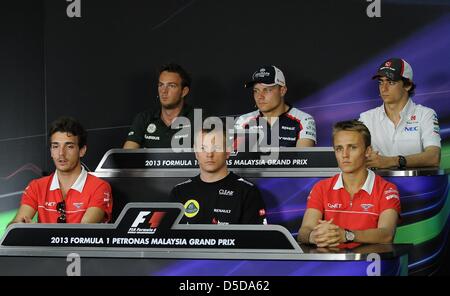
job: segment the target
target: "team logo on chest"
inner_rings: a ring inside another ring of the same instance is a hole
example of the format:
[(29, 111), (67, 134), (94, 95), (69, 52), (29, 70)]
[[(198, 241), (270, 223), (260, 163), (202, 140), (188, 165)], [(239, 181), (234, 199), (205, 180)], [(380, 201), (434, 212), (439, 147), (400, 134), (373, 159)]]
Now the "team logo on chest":
[(73, 204), (75, 208), (80, 209), (83, 205), (84, 203), (83, 202), (79, 202), (79, 203), (74, 202)]
[(152, 123), (150, 124), (149, 124), (147, 128), (147, 132), (151, 134), (155, 132), (156, 130), (156, 125)]
[(199, 203), (196, 200), (192, 199), (190, 200), (189, 200), (184, 204), (185, 212), (185, 216), (189, 218), (191, 218), (195, 217), (198, 213), (200, 209)]
[(364, 210), (365, 211), (367, 212), (369, 209), (373, 207), (373, 204), (361, 204), (361, 206)]

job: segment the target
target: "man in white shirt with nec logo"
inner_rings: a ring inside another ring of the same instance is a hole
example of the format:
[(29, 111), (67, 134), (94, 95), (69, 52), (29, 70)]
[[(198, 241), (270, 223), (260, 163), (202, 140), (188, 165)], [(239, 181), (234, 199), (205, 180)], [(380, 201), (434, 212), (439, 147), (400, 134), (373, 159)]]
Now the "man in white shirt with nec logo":
[(440, 162), (440, 140), (438, 119), (434, 110), (414, 103), (411, 98), (414, 93), (413, 72), (411, 67), (404, 59), (392, 58), (383, 63), (379, 68), (376, 74), (372, 79), (378, 79), (380, 95), (384, 103), (383, 105), (360, 114), (360, 119), (368, 128), (372, 136), (372, 143), (373, 151), (367, 159), (367, 166), (375, 168), (387, 168), (396, 167), (403, 169), (410, 167), (438, 167)]

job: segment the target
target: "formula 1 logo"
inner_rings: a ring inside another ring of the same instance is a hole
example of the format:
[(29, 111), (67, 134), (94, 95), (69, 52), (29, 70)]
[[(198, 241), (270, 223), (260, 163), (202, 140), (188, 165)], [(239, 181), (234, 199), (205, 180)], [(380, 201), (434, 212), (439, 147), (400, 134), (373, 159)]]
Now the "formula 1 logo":
[(154, 234), (156, 231), (166, 213), (167, 212), (161, 212), (157, 211), (153, 213), (153, 215), (151, 211), (140, 211), (128, 231), (128, 234)]

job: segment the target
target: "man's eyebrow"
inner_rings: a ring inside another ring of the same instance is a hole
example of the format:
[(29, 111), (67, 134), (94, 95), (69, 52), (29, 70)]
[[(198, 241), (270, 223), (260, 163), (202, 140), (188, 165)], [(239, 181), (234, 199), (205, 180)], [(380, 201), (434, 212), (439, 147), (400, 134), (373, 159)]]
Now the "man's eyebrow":
[(57, 142), (51, 142), (51, 144), (64, 144), (68, 145), (73, 144), (77, 144), (74, 142), (63, 142), (65, 143)]

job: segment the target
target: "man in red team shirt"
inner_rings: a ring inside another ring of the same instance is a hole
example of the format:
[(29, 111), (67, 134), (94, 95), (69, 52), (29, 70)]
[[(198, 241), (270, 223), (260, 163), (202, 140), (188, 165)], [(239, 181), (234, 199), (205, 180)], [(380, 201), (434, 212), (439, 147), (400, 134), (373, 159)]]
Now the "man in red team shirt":
[(297, 239), (303, 243), (315, 244), (319, 247), (334, 247), (340, 244), (353, 242), (362, 243), (388, 243), (393, 241), (400, 210), (400, 202), (398, 190), (394, 184), (390, 183), (366, 168), (366, 159), (371, 152), (370, 132), (364, 124), (356, 120), (336, 123), (333, 130), (333, 144), (338, 165), (342, 172), (334, 177), (322, 180), (315, 184), (308, 198), (307, 207)]
[(77, 120), (69, 117), (61, 117), (50, 125), (49, 137), (51, 156), (57, 170), (49, 176), (31, 181), (24, 191), (20, 207), (15, 217), (11, 223), (29, 223), (38, 211), (38, 223), (92, 223), (107, 222), (111, 219), (112, 203), (111, 187), (108, 183), (88, 173), (81, 165), (80, 158), (84, 156), (87, 148), (86, 144), (87, 134), (85, 130)]

